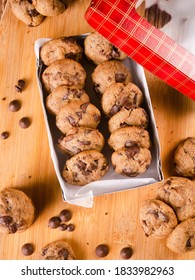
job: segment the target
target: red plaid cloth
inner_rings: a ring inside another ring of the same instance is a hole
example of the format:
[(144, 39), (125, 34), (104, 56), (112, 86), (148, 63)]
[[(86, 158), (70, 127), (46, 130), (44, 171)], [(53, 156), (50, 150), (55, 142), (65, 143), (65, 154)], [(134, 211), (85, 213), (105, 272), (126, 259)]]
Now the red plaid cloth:
[(194, 100), (195, 100), (195, 56), (169, 37), (163, 33), (137, 14), (135, 7), (137, 0), (93, 0), (86, 12), (85, 17), (88, 23), (96, 30), (105, 37), (113, 44), (122, 50), (135, 61), (173, 87), (185, 95)]

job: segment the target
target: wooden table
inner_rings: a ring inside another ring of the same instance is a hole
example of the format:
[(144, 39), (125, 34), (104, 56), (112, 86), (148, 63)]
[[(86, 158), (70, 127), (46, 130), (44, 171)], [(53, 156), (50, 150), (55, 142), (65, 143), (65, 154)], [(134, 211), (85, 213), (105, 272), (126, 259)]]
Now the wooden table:
[[(36, 65), (34, 51), (34, 43), (36, 39), (43, 37), (55, 37), (82, 34), (93, 30), (84, 19), (84, 13), (90, 2), (80, 0), (59, 17), (48, 17), (39, 27), (29, 28), (15, 17), (7, 6), (0, 25), (0, 83), (1, 87), (0, 94), (0, 132), (8, 130), (10, 134), (9, 138), (5, 140), (0, 139), (0, 187), (8, 186), (20, 189), (32, 198), (36, 207), (36, 219), (32, 226), (24, 232), (6, 236), (0, 236), (0, 259), (37, 259), (40, 248), (47, 243), (64, 238), (71, 244), (75, 251), (78, 259), (84, 260), (97, 259), (94, 250), (97, 245), (104, 243), (109, 245), (110, 251), (106, 259), (121, 259), (119, 252), (125, 246), (131, 245), (134, 251), (132, 259), (139, 260), (147, 260), (168, 259), (172, 260), (183, 259), (195, 259), (195, 252), (177, 255), (165, 247), (166, 240), (158, 240), (144, 235), (139, 220), (139, 209), (142, 202), (146, 199), (155, 197), (158, 184), (151, 185), (137, 189), (96, 197), (92, 208), (84, 208), (68, 204), (62, 200), (61, 190), (56, 176), (51, 158), (36, 79)], [(172, 157), (174, 149), (181, 139), (195, 135), (194, 121), (195, 117), (195, 103), (180, 93), (171, 88), (145, 70), (151, 97), (160, 140), (163, 171), (165, 179), (173, 174), (172, 165)], [(76, 226), (75, 231), (71, 232), (48, 228), (48, 221), (51, 216), (58, 215), (62, 209), (70, 209), (73, 215), (71, 222)], [(34, 253), (28, 257), (23, 256), (21, 252), (22, 244), (32, 242), (35, 247)], [(8, 110), (8, 104), (13, 99), (21, 100), (22, 108), (17, 112), (13, 113)], [(21, 129), (18, 124), (20, 118), (27, 116), (31, 119), (31, 126), (27, 129)], [(16, 92), (14, 87), (19, 79), (25, 79), (26, 87), (22, 93)]]

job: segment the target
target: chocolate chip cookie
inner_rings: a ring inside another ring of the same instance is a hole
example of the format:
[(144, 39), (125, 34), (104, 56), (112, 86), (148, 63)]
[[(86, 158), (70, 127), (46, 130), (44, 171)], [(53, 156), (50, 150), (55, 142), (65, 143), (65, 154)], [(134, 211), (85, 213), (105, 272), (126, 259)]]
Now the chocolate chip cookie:
[(39, 255), (39, 259), (42, 260), (75, 260), (75, 254), (71, 246), (66, 241), (62, 240), (59, 240), (49, 243), (42, 248), (40, 253)]
[(99, 130), (91, 128), (85, 127), (76, 127), (71, 129), (70, 129), (64, 137), (63, 136), (58, 139), (58, 145), (61, 151), (71, 156), (85, 150), (95, 150), (100, 151), (103, 149), (104, 145), (105, 142), (104, 137), (100, 132)]
[(143, 95), (141, 91), (135, 84), (131, 83), (129, 83), (126, 85), (122, 83), (114, 83), (114, 84), (107, 88), (102, 96), (101, 101), (102, 108), (105, 114), (109, 117), (111, 117), (123, 108), (129, 109), (133, 107), (138, 107), (142, 104), (143, 100)]
[(68, 0), (32, 0), (32, 1), (35, 6), (38, 12), (39, 11), (42, 15), (49, 16), (56, 16), (63, 13), (66, 10), (67, 6)]
[(117, 150), (111, 155), (111, 159), (113, 167), (115, 171), (116, 172), (122, 175), (125, 175), (130, 177), (134, 177), (145, 172), (151, 163), (151, 155), (150, 150), (146, 148), (142, 148), (135, 144), (127, 148), (122, 148)]
[(133, 108), (129, 109), (123, 108), (118, 112), (111, 117), (108, 122), (108, 128), (111, 133), (115, 130), (122, 127), (131, 126), (137, 126), (146, 129), (148, 128), (149, 120), (149, 118), (147, 113), (144, 108), (138, 107), (137, 108)]
[(117, 150), (125, 147), (126, 148), (136, 145), (140, 146), (140, 147), (149, 149), (151, 144), (150, 137), (148, 131), (142, 128), (134, 126), (128, 126), (126, 127), (117, 129), (112, 132), (108, 140), (108, 143), (110, 147), (116, 151)]
[(173, 176), (173, 177), (168, 178), (161, 183), (158, 189), (157, 198), (163, 201), (169, 205), (173, 208), (179, 221), (181, 221), (185, 220), (189, 218), (195, 217), (195, 184), (189, 179), (182, 177), (177, 177)]
[(84, 151), (77, 154), (73, 156), (69, 159), (67, 160), (63, 170), (62, 175), (67, 183), (74, 185), (77, 185), (82, 186), (95, 181), (99, 180), (107, 173), (108, 169), (108, 162), (104, 155), (101, 153), (95, 150), (87, 150), (89, 151)]
[(41, 24), (45, 18), (43, 14), (39, 13), (34, 4), (32, 1), (25, 0), (19, 1), (21, 0), (9, 0), (10, 6), (11, 6), (11, 10), (16, 17), (27, 25), (31, 27), (35, 27)]
[(47, 96), (46, 101), (46, 107), (49, 112), (54, 115), (57, 115), (62, 107), (67, 104), (73, 101), (80, 101), (84, 103), (90, 101), (88, 94), (82, 89), (80, 89), (76, 87), (68, 87), (64, 85), (61, 85), (56, 88)]
[(8, 188), (2, 188), (0, 191), (0, 233), (5, 234), (13, 234), (17, 232), (21, 232), (29, 228), (33, 222), (35, 217), (35, 208), (33, 203), (29, 197), (23, 192), (17, 189), (6, 187)]
[(176, 226), (176, 227), (171, 233), (167, 239), (166, 246), (172, 251), (176, 253), (184, 253), (192, 251), (195, 251), (195, 218), (191, 218), (182, 222)]
[(50, 93), (56, 88), (61, 85), (65, 85), (69, 87), (76, 86), (74, 87), (83, 88), (83, 85), (84, 87), (86, 77), (86, 73), (84, 69), (80, 63), (71, 59), (65, 58), (54, 62), (47, 67), (44, 71), (42, 75), (42, 81), (45, 88), (48, 93)]
[(186, 177), (194, 177), (195, 175), (195, 137), (187, 137), (187, 138), (180, 142), (176, 149), (174, 153), (174, 167), (176, 172), (180, 175)]
[(95, 90), (97, 94), (102, 95), (108, 87), (115, 83), (122, 83), (126, 84), (132, 81), (132, 76), (130, 72), (127, 68), (122, 62), (115, 60), (110, 60), (112, 61), (107, 61), (100, 64), (95, 68), (93, 73), (92, 74), (92, 80), (94, 84), (94, 90)]
[(56, 124), (60, 131), (64, 134), (68, 133), (71, 128), (75, 127), (84, 126), (84, 127), (97, 128), (98, 125), (100, 121), (101, 115), (100, 111), (99, 110), (96, 106), (89, 102), (85, 103), (78, 101), (73, 101), (68, 104), (64, 105), (59, 112), (56, 117)]
[(84, 48), (85, 54), (88, 59), (92, 61), (96, 64), (99, 64), (105, 61), (111, 60), (112, 59), (123, 60), (126, 58), (126, 54), (114, 46), (104, 37), (99, 33), (97, 32), (92, 32), (85, 38), (84, 43)]
[(44, 64), (48, 66), (52, 63), (58, 60), (65, 58), (70, 58), (74, 60), (78, 61), (81, 59), (83, 50), (81, 46), (77, 43), (75, 39), (70, 37), (59, 37), (61, 38), (52, 39), (43, 44), (40, 51), (40, 57)]
[(174, 229), (177, 226), (178, 222), (175, 214), (172, 208), (165, 203), (159, 200), (154, 199), (150, 199), (145, 201), (144, 201), (140, 209), (140, 221), (143, 229), (147, 237), (148, 236), (152, 236), (156, 238), (161, 239), (167, 237)]

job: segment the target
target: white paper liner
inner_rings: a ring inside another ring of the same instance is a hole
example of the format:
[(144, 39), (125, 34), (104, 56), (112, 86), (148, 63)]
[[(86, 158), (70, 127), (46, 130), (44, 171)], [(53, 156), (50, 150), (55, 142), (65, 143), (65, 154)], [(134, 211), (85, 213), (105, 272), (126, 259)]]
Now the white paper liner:
[[(111, 165), (107, 174), (100, 180), (81, 187), (79, 186), (73, 186), (65, 182), (61, 175), (62, 169), (65, 163), (66, 157), (56, 148), (56, 140), (61, 135), (55, 124), (55, 117), (50, 115), (45, 108), (45, 98), (47, 94), (42, 86), (41, 79), (41, 68), (43, 65), (39, 57), (39, 51), (41, 47), (46, 41), (51, 40), (48, 38), (42, 38), (37, 40), (34, 45), (37, 62), (37, 78), (43, 112), (47, 131), (51, 155), (57, 177), (62, 190), (63, 198), (67, 203), (89, 208), (93, 206), (93, 197), (96, 196), (126, 190), (158, 182), (162, 180), (163, 178), (161, 167), (160, 153), (159, 140), (149, 93), (145, 77), (143, 68), (128, 57), (124, 62), (124, 63), (130, 70), (133, 74), (133, 81), (143, 92), (145, 99), (145, 108), (149, 115), (150, 119), (150, 135), (152, 142), (152, 146), (151, 150), (152, 156), (152, 163), (145, 173), (132, 178), (126, 177), (115, 173)], [(91, 74), (95, 66), (84, 57), (81, 63), (85, 69), (87, 74), (86, 85), (84, 88), (89, 95), (91, 102), (97, 106), (97, 97), (93, 90), (93, 87), (91, 79)], [(74, 36), (77, 40), (77, 42), (82, 44), (86, 34), (78, 36)], [(104, 155), (109, 159), (111, 151), (105, 147), (103, 151)], [(101, 128), (105, 129), (104, 124)], [(99, 126), (98, 129), (102, 132)]]

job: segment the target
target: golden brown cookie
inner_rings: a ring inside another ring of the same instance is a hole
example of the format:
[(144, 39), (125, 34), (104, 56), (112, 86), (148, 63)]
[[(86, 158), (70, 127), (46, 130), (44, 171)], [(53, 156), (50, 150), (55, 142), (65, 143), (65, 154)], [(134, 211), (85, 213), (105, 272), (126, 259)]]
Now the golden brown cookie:
[(33, 222), (35, 217), (35, 208), (33, 203), (29, 197), (23, 192), (17, 189), (11, 188), (2, 188), (0, 191), (0, 233), (7, 234), (13, 234), (17, 232), (21, 232), (29, 228)]
[(52, 63), (58, 60), (65, 58), (69, 58), (78, 61), (81, 59), (83, 50), (81, 46), (77, 43), (75, 39), (71, 37), (59, 37), (61, 38), (52, 39), (43, 44), (40, 51), (40, 57), (44, 64), (48, 66)]
[(190, 218), (192, 219), (188, 219), (182, 222), (178, 225), (176, 227), (171, 233), (167, 239), (166, 246), (172, 251), (176, 253), (184, 253), (192, 251), (195, 251), (195, 218)]
[(58, 0), (32, 0), (34, 5), (35, 5), (36, 9), (43, 15), (48, 16), (56, 16), (63, 13), (66, 10), (67, 6), (68, 0), (62, 0), (64, 1)]
[(177, 147), (174, 153), (174, 167), (176, 172), (182, 176), (187, 177), (191, 177), (195, 176), (195, 137), (187, 137), (187, 138), (181, 141)]
[(13, 13), (16, 17), (27, 25), (31, 27), (35, 27), (42, 23), (45, 18), (43, 14), (39, 13), (32, 1), (24, 0), (9, 0), (10, 5)]
[(142, 128), (134, 126), (126, 126), (128, 127), (119, 128), (113, 131), (110, 136), (108, 140), (108, 143), (110, 147), (116, 151), (117, 150), (125, 147), (126, 148), (136, 145), (137, 145), (141, 147), (149, 149), (151, 144), (150, 137), (148, 131)]
[(92, 74), (92, 80), (94, 84), (94, 89), (96, 93), (102, 95), (108, 87), (115, 83), (122, 83), (126, 84), (132, 81), (132, 76), (129, 70), (122, 62), (115, 60), (110, 60), (112, 61), (107, 61), (100, 64), (95, 68), (93, 73)]
[(165, 203), (159, 200), (155, 199), (151, 199), (144, 201), (140, 209), (140, 221), (143, 229), (147, 237), (148, 236), (152, 236), (159, 239), (167, 237), (174, 229), (177, 226), (178, 222), (175, 214), (172, 208)]
[(63, 170), (62, 175), (64, 177), (65, 181), (69, 183), (69, 184), (82, 186), (95, 181), (99, 180), (107, 173), (108, 169), (108, 162), (104, 155), (101, 153), (95, 150), (87, 150), (89, 151), (84, 151), (77, 154), (73, 156), (68, 160), (67, 160)]
[(73, 86), (81, 89), (84, 86), (86, 77), (86, 73), (84, 69), (80, 63), (71, 59), (65, 58), (54, 62), (47, 67), (44, 71), (42, 75), (42, 81), (45, 88), (48, 93), (50, 93), (56, 88), (61, 85), (65, 85), (69, 87), (73, 87)]
[(75, 254), (71, 246), (66, 241), (62, 240), (59, 240), (49, 243), (42, 248), (39, 254), (39, 259), (42, 260), (75, 260)]
[(149, 118), (147, 113), (143, 108), (139, 107), (135, 108), (128, 109), (124, 108), (123, 108), (118, 112), (111, 117), (108, 122), (108, 128), (111, 133), (115, 130), (122, 127), (131, 126), (137, 126), (146, 129), (148, 128), (149, 120)]
[(169, 205), (173, 208), (176, 214), (179, 221), (181, 221), (185, 220), (189, 218), (195, 217), (195, 184), (189, 179), (181, 177), (173, 177), (175, 176), (168, 178), (163, 181), (158, 189), (157, 198), (163, 201)]
[(131, 177), (134, 177), (145, 172), (147, 170), (151, 163), (152, 158), (151, 155), (150, 150), (146, 148), (142, 148), (135, 144), (127, 148), (124, 148), (118, 149), (112, 154), (111, 159), (113, 167), (116, 173), (117, 173)]
[(62, 107), (67, 104), (73, 101), (81, 101), (82, 103), (89, 102), (90, 100), (88, 94), (82, 89), (81, 89), (74, 87), (68, 87), (64, 85), (61, 85), (56, 88), (47, 96), (46, 101), (46, 107), (49, 112), (54, 115), (57, 115)]
[(68, 133), (71, 128), (76, 127), (85, 126), (83, 127), (97, 128), (97, 127), (100, 122), (101, 114), (99, 110), (96, 106), (89, 102), (85, 103), (78, 101), (73, 101), (63, 106), (59, 112), (56, 117), (56, 124), (60, 131), (64, 134)]
[(135, 84), (131, 83), (129, 83), (126, 85), (122, 83), (114, 83), (114, 84), (107, 88), (102, 96), (101, 101), (102, 108), (105, 114), (109, 117), (111, 117), (123, 108), (129, 109), (133, 107), (138, 107), (142, 104), (143, 100), (143, 95), (141, 91)]
[(84, 43), (84, 48), (85, 54), (88, 59), (92, 61), (96, 64), (99, 64), (105, 61), (111, 60), (112, 59), (123, 60), (126, 58), (126, 54), (114, 46), (104, 37), (99, 33), (97, 32), (92, 32), (85, 38)]
[(105, 142), (104, 137), (100, 132), (99, 130), (87, 127), (77, 127), (70, 129), (64, 137), (63, 136), (58, 139), (58, 146), (60, 150), (67, 154), (71, 156), (85, 150), (96, 150), (100, 152), (103, 148)]

